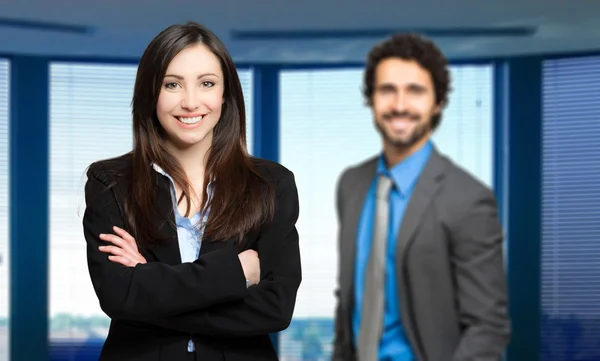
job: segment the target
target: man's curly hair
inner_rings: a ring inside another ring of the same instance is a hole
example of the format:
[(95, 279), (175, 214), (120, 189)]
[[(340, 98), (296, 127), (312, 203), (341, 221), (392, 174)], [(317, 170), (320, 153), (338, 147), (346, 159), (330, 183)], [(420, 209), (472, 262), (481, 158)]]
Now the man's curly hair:
[[(367, 105), (372, 106), (372, 99), (374, 91), (375, 72), (378, 64), (384, 60), (391, 58), (397, 58), (415, 61), (422, 67), (428, 71), (431, 76), (434, 88), (435, 96), (435, 102), (443, 108), (447, 105), (451, 79), (447, 59), (436, 45), (430, 40), (421, 35), (410, 33), (405, 34), (397, 34), (386, 40), (376, 45), (368, 54), (364, 77), (363, 94), (366, 101)], [(434, 129), (438, 127), (441, 120), (441, 113), (432, 117), (432, 128)]]

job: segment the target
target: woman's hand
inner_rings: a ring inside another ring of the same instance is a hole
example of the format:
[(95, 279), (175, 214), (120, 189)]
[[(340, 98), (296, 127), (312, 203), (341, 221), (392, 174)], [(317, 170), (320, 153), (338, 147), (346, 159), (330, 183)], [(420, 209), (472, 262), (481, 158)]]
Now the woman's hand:
[(147, 263), (146, 259), (139, 253), (135, 239), (130, 234), (124, 230), (115, 226), (113, 229), (117, 235), (109, 234), (100, 234), (99, 236), (101, 240), (114, 244), (110, 246), (100, 246), (99, 251), (110, 254), (108, 258), (110, 261), (121, 264), (128, 267), (134, 267), (139, 263), (143, 264)]
[(238, 254), (238, 256), (240, 261), (243, 269), (244, 275), (248, 283), (248, 287), (254, 285), (258, 284), (260, 281), (260, 260), (256, 251), (250, 249)]

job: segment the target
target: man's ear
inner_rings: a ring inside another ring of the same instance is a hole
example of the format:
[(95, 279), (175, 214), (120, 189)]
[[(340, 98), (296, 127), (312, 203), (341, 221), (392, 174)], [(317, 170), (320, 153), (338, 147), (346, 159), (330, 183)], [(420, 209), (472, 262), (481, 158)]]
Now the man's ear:
[(439, 115), (444, 107), (445, 105), (445, 103), (440, 103), (436, 105), (433, 110), (433, 115)]

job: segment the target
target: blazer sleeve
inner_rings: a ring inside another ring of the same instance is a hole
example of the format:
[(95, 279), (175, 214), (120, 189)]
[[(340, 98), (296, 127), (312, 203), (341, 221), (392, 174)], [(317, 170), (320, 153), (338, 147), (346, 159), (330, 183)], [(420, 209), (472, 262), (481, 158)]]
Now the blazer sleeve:
[(101, 307), (106, 314), (113, 319), (126, 319), (140, 321), (147, 321), (197, 309), (210, 307), (220, 303), (243, 298), (247, 292), (243, 270), (235, 250), (229, 249), (219, 250), (203, 256), (194, 262), (173, 266), (158, 262), (151, 262), (130, 267), (126, 267), (108, 260), (108, 255), (99, 251), (98, 246), (109, 244), (99, 239), (99, 233), (112, 233), (112, 226), (124, 227), (123, 217), (116, 198), (122, 194), (115, 191), (115, 182), (95, 163), (88, 170), (85, 191), (86, 208), (83, 218), (83, 229), (87, 247), (87, 259), (90, 276)]
[(291, 321), (295, 305), (297, 293), (301, 280), (301, 264), (298, 233), (295, 225), (299, 214), (299, 201), (293, 174), (288, 171), (276, 186), (276, 207), (274, 219), (261, 230), (257, 243), (257, 250), (260, 259), (261, 279), (259, 284), (249, 287), (248, 292), (242, 300), (219, 304), (208, 308), (165, 318), (156, 322), (158, 326), (183, 332), (203, 335), (248, 336), (268, 334), (286, 329)]
[(457, 297), (460, 324), (464, 325), (461, 340), (453, 356), (452, 361), (472, 360), (485, 361), (496, 361), (500, 359), (509, 341), (510, 333), (510, 324), (508, 315), (506, 278), (504, 270), (503, 243), (503, 232), (498, 219), (495, 199), (491, 191), (485, 189), (469, 205), (468, 209), (459, 221), (455, 222), (452, 232), (452, 261), (456, 269)]

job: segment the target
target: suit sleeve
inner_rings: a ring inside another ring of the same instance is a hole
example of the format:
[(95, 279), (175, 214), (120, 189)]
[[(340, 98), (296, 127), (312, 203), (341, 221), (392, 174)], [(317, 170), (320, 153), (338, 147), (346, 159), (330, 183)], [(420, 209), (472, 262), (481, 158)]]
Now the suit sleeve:
[(260, 259), (261, 279), (259, 284), (249, 287), (247, 294), (242, 300), (221, 304), (205, 309), (165, 318), (156, 322), (158, 326), (183, 332), (205, 335), (248, 336), (268, 334), (286, 329), (291, 322), (298, 289), (301, 282), (301, 264), (298, 233), (295, 226), (299, 213), (299, 200), (293, 174), (289, 171), (276, 187), (276, 211), (274, 219), (260, 231), (257, 250)]
[(128, 267), (109, 261), (108, 255), (99, 251), (98, 246), (109, 244), (99, 239), (99, 233), (112, 233), (112, 226), (124, 227), (123, 216), (115, 198), (122, 193), (115, 192), (114, 183), (97, 163), (89, 167), (85, 189), (86, 209), (83, 218), (83, 229), (87, 247), (88, 270), (101, 307), (106, 314), (113, 319), (124, 319), (149, 322), (154, 319), (185, 312), (195, 309), (212, 307), (217, 304), (243, 298), (247, 292), (243, 271), (236, 252), (231, 249), (216, 251), (201, 257), (193, 263), (185, 263), (175, 266), (154, 262)]
[(498, 220), (496, 202), (492, 192), (486, 189), (470, 206), (467, 212), (452, 230), (453, 254), (452, 259), (455, 269), (458, 297), (459, 319), (464, 328), (460, 342), (452, 360), (457, 361), (475, 360), (480, 361), (499, 361), (504, 352), (510, 338), (510, 324), (507, 308), (507, 291), (503, 252), (503, 232)]
[(343, 172), (339, 180), (337, 185), (335, 202), (337, 215), (338, 227), (338, 257), (337, 280), (337, 285), (334, 296), (336, 300), (334, 326), (334, 336), (332, 358), (333, 361), (342, 361), (346, 359), (344, 356), (345, 352), (344, 345), (345, 338), (344, 325), (344, 314), (340, 300), (340, 292), (341, 262), (341, 239), (342, 215), (343, 185), (346, 172)]

